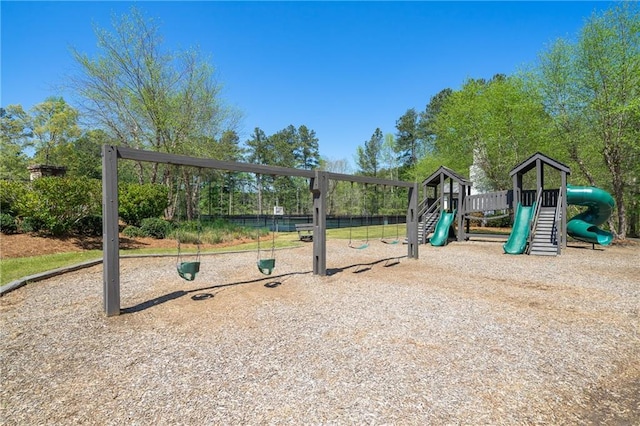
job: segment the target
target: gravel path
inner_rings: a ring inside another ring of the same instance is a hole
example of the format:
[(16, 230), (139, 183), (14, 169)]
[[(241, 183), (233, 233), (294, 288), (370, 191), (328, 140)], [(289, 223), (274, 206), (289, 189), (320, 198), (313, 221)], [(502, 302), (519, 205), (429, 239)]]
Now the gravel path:
[(613, 247), (598, 251), (575, 243), (558, 258), (503, 255), (500, 243), (482, 242), (455, 243), (439, 248), (420, 246), (420, 260), (400, 259), (400, 263), (385, 267), (385, 259), (406, 255), (406, 249), (373, 242), (367, 250), (351, 250), (341, 241), (328, 241), (328, 277), (318, 277), (311, 274), (311, 245), (278, 252), (274, 277), (261, 276), (255, 268), (255, 253), (205, 256), (201, 272), (193, 283), (179, 280), (172, 258), (122, 259), (122, 316), (107, 318), (102, 313), (102, 266), (98, 266), (25, 286), (0, 298), (2, 377), (0, 422), (7, 425), (84, 424), (114, 425), (207, 424), (640, 424), (640, 257), (638, 247)]

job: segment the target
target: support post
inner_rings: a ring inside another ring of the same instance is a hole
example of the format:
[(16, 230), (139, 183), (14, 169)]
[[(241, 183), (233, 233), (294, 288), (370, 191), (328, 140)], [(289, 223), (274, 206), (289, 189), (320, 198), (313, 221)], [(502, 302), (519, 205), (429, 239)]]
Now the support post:
[(406, 220), (408, 251), (408, 258), (418, 259), (419, 255), (418, 248), (418, 195), (419, 190), (416, 182), (413, 187), (409, 188), (408, 195), (408, 206)]
[(513, 183), (513, 196), (512, 207), (515, 213), (518, 203), (522, 203), (522, 175), (518, 173), (514, 174), (512, 179)]
[(560, 188), (562, 200), (561, 213), (561, 238), (560, 245), (561, 249), (567, 249), (567, 176), (566, 172), (562, 171), (561, 174), (561, 188)]
[(446, 192), (445, 187), (445, 177), (444, 173), (441, 173), (440, 176), (441, 196), (441, 206), (440, 211), (442, 215), (445, 211), (445, 196)]
[(538, 158), (536, 161), (536, 181), (537, 183), (536, 194), (543, 190), (544, 188), (544, 165), (541, 159)]
[(103, 294), (104, 310), (107, 316), (120, 315), (120, 287), (119, 264), (118, 203), (118, 190), (117, 147), (103, 144), (102, 153), (102, 164), (103, 230)]
[(322, 276), (326, 276), (326, 195), (328, 191), (328, 178), (326, 172), (316, 171), (315, 176), (310, 182), (310, 189), (313, 194), (313, 274)]
[(461, 183), (458, 183), (458, 200), (457, 223), (458, 228), (457, 237), (458, 241), (464, 241), (465, 237), (464, 226), (464, 218), (465, 214), (464, 209), (464, 201), (466, 193), (466, 186)]

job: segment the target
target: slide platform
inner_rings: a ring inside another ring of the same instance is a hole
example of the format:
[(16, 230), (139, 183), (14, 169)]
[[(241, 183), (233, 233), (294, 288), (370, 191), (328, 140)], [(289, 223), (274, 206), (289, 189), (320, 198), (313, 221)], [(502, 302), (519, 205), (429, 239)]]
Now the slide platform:
[(522, 254), (525, 250), (530, 230), (530, 224), (533, 219), (533, 217), (535, 210), (535, 202), (533, 206), (522, 206), (521, 203), (518, 203), (515, 215), (514, 225), (511, 233), (507, 241), (503, 246), (504, 252), (508, 254)]
[(577, 186), (567, 185), (567, 204), (571, 205), (586, 206), (587, 210), (578, 214), (567, 222), (567, 234), (577, 240), (605, 246), (610, 244), (613, 239), (613, 235), (609, 232), (603, 230), (597, 227), (606, 222), (615, 207), (615, 202), (612, 196), (607, 192), (599, 188), (584, 186)]
[(443, 212), (440, 216), (435, 228), (433, 236), (430, 239), (430, 244), (433, 246), (442, 246), (446, 244), (449, 234), (449, 229), (451, 226), (455, 217), (456, 212), (455, 210), (452, 212)]

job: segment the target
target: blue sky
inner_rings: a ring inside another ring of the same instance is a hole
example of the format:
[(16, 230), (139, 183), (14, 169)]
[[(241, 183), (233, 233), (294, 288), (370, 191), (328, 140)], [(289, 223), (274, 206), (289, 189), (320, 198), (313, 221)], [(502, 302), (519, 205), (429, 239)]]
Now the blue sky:
[(458, 89), (467, 78), (489, 78), (497, 73), (509, 74), (534, 61), (544, 47), (559, 37), (574, 38), (592, 12), (605, 10), (611, 3), (601, 2), (181, 2), (15, 2), (2, 0), (1, 5), (1, 90), (0, 105), (21, 104), (27, 109), (53, 95), (62, 95), (73, 105), (72, 96), (58, 88), (75, 66), (68, 49), (72, 46), (91, 55), (97, 50), (92, 24), (111, 29), (111, 13), (124, 14), (134, 4), (148, 16), (159, 19), (167, 48), (188, 48), (196, 46), (214, 63), (225, 101), (245, 113), (240, 131), (243, 142), (257, 126), (269, 135), (289, 125), (305, 125), (315, 131), (319, 139), (321, 155), (327, 158), (353, 160), (356, 148), (370, 138), (377, 126), (385, 133), (395, 133), (395, 121), (409, 108), (423, 110), (431, 97), (444, 88)]

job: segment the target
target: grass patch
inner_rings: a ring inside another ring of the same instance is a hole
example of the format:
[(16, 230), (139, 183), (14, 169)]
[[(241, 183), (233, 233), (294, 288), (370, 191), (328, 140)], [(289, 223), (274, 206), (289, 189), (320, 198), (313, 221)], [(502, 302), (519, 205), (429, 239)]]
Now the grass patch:
[(44, 272), (62, 267), (102, 258), (102, 251), (96, 250), (82, 252), (72, 252), (20, 258), (12, 258), (0, 260), (0, 285), (6, 284), (17, 279), (35, 274)]
[(397, 234), (399, 240), (404, 240), (406, 237), (406, 225), (401, 223), (397, 229), (395, 225), (384, 225), (364, 226), (349, 228), (327, 229), (327, 239), (344, 239), (348, 240), (351, 236), (351, 240), (363, 240), (367, 238), (367, 234), (369, 240), (380, 239), (384, 236), (385, 239), (395, 239)]
[[(63, 267), (74, 265), (91, 260), (101, 259), (103, 254), (101, 250), (93, 250), (82, 252), (71, 252), (19, 258), (0, 259), (0, 285), (4, 285), (17, 279)], [(133, 255), (172, 255), (177, 257), (177, 248), (146, 248), (140, 249), (120, 250), (120, 256)], [(255, 241), (224, 247), (203, 249), (200, 253), (220, 253), (236, 251), (256, 251), (259, 244)], [(275, 249), (299, 246), (296, 233), (279, 233), (276, 238)], [(264, 237), (260, 242), (261, 251), (271, 250), (272, 242), (271, 237)], [(182, 249), (183, 254), (195, 253), (196, 249)]]

